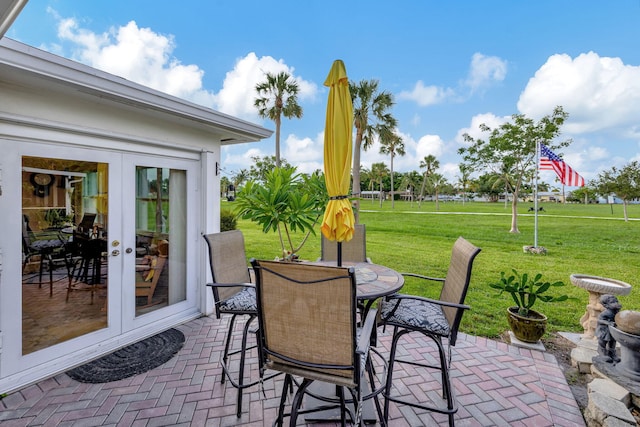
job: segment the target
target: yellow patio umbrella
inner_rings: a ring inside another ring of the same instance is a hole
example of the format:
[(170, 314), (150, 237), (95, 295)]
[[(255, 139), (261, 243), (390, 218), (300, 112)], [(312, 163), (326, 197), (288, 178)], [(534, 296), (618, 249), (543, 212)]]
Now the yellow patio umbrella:
[(343, 61), (335, 59), (324, 85), (330, 87), (327, 105), (326, 121), (324, 136), (324, 171), (327, 190), (330, 199), (326, 208), (321, 229), (322, 233), (328, 240), (338, 242), (338, 265), (341, 265), (341, 242), (352, 240), (355, 220), (348, 194), (351, 174), (352, 148), (353, 109), (346, 70)]

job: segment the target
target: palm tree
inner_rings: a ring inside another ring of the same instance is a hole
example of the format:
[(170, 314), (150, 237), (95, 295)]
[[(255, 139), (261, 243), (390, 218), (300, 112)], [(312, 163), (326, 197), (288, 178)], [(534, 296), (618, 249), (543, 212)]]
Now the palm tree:
[(446, 180), (442, 174), (434, 173), (429, 176), (429, 185), (433, 188), (435, 195), (435, 203), (436, 211), (439, 211), (439, 190), (442, 186), (446, 184)]
[(377, 163), (373, 163), (371, 168), (371, 172), (374, 177), (378, 180), (380, 196), (379, 197), (380, 203), (380, 207), (382, 207), (383, 197), (383, 178), (389, 174), (389, 170), (385, 164), (381, 162)]
[(470, 184), (470, 175), (472, 171), (470, 166), (460, 162), (459, 167), (460, 175), (458, 178), (458, 183), (462, 191), (462, 201), (464, 206), (466, 198), (469, 182)]
[(421, 160), (419, 165), (420, 169), (426, 169), (424, 173), (424, 177), (421, 188), (419, 199), (419, 207), (421, 207), (421, 202), (424, 195), (424, 191), (426, 183), (430, 175), (434, 172), (439, 168), (439, 162), (434, 155), (430, 155), (432, 154), (426, 156)]
[(360, 156), (361, 148), (367, 150), (373, 142), (375, 136), (384, 126), (392, 130), (396, 125), (396, 121), (388, 111), (394, 104), (392, 94), (386, 91), (378, 92), (378, 80), (363, 80), (356, 84), (353, 82), (348, 83), (353, 104), (354, 120), (354, 125), (356, 129), (356, 136), (354, 144), (353, 163), (353, 188), (352, 193), (355, 198), (355, 222), (359, 222), (359, 198), (361, 189), (360, 186)]
[(294, 80), (292, 76), (285, 72), (281, 72), (276, 75), (270, 73), (266, 73), (266, 81), (257, 84), (255, 88), (257, 92), (258, 96), (254, 101), (254, 105), (258, 110), (259, 116), (274, 121), (276, 127), (275, 134), (275, 139), (276, 143), (275, 147), (276, 167), (280, 167), (280, 139), (281, 117), (292, 118), (301, 118), (303, 113), (302, 107), (298, 104), (297, 97), (299, 90), (298, 83)]
[(410, 191), (410, 195), (411, 207), (414, 201), (415, 191), (416, 187), (420, 184), (420, 174), (416, 171), (412, 171), (410, 172), (404, 173), (400, 184), (400, 188)]
[(402, 156), (406, 154), (405, 152), (404, 145), (402, 138), (389, 129), (385, 129), (380, 134), (380, 141), (381, 145), (380, 150), (381, 154), (390, 154), (390, 168), (392, 209), (394, 208), (394, 194), (395, 190), (394, 181), (394, 157), (398, 155)]

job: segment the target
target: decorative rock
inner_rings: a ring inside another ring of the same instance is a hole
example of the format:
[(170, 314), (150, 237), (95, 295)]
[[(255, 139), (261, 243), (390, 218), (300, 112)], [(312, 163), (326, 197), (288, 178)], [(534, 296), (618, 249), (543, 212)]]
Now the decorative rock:
[(589, 393), (589, 401), (584, 415), (588, 425), (603, 425), (608, 418), (613, 417), (629, 425), (636, 426), (636, 420), (626, 406), (621, 402), (597, 392)]
[(630, 392), (610, 379), (595, 378), (588, 385), (588, 393), (598, 392), (615, 400), (622, 402), (625, 406), (629, 407), (631, 402)]
[(616, 327), (620, 330), (629, 334), (636, 335), (640, 335), (640, 312), (628, 310), (623, 310), (616, 314), (615, 321)]

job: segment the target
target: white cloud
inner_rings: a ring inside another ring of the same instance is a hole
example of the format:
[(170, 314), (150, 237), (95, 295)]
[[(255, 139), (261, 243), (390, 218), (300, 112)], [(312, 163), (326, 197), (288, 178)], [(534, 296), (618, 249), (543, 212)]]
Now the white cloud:
[[(238, 59), (233, 69), (226, 74), (221, 90), (217, 94), (203, 88), (202, 80), (205, 72), (195, 64), (184, 65), (172, 55), (175, 48), (174, 37), (159, 34), (148, 28), (139, 28), (134, 20), (124, 26), (114, 27), (100, 35), (81, 27), (74, 18), (60, 18), (55, 11), (50, 8), (50, 12), (58, 19), (58, 37), (63, 41), (71, 42), (73, 46), (73, 59), (91, 66), (160, 91), (248, 120), (258, 120), (257, 112), (253, 105), (256, 84), (264, 80), (265, 73), (286, 72), (293, 76), (299, 86), (299, 100), (313, 99), (319, 91), (317, 85), (294, 75), (294, 68), (285, 64), (283, 60), (277, 60), (269, 56), (258, 57), (252, 52)], [(50, 49), (61, 50), (60, 45), (52, 45)]]
[(626, 136), (638, 134), (638, 116), (640, 116), (640, 66), (624, 65), (620, 58), (602, 57), (593, 52), (581, 54), (574, 59), (564, 53), (551, 56), (529, 81), (518, 102), (518, 110), (533, 118), (540, 118), (551, 113), (556, 106), (560, 105), (569, 113), (569, 117), (563, 129), (569, 134), (579, 134), (605, 130)]
[(452, 100), (458, 101), (463, 98), (461, 94), (470, 90), (471, 94), (479, 90), (484, 89), (493, 83), (501, 81), (505, 79), (507, 72), (507, 62), (496, 56), (487, 56), (480, 53), (475, 53), (472, 57), (470, 67), (467, 78), (461, 83), (459, 88), (457, 89), (432, 85), (425, 85), (422, 80), (418, 80), (411, 91), (402, 91), (396, 96), (400, 100), (406, 100), (413, 101), (422, 107), (439, 104)]
[(449, 97), (454, 96), (454, 91), (448, 88), (444, 88), (432, 85), (430, 86), (425, 86), (423, 81), (419, 80), (411, 91), (402, 91), (396, 96), (400, 100), (410, 100), (415, 102), (421, 106), (427, 106), (442, 103)]
[(443, 140), (437, 135), (423, 135), (418, 141), (416, 149), (416, 155), (418, 162), (418, 166), (420, 160), (429, 155), (433, 155), (437, 159), (443, 155), (445, 148), (445, 144)]
[(244, 57), (238, 59), (233, 69), (226, 74), (222, 88), (218, 93), (216, 106), (222, 112), (242, 118), (255, 120), (259, 117), (254, 106), (255, 92), (255, 86), (259, 83), (264, 81), (266, 73), (276, 74), (280, 72), (287, 72), (295, 79), (299, 87), (299, 100), (312, 99), (318, 94), (318, 88), (316, 84), (305, 80), (294, 74), (294, 68), (288, 66), (281, 60), (277, 60), (270, 56), (257, 57), (255, 53), (251, 52)]
[(464, 83), (470, 88), (472, 92), (485, 87), (495, 82), (503, 81), (505, 79), (507, 72), (507, 62), (496, 56), (486, 56), (480, 53), (475, 53), (472, 58), (471, 65), (467, 79)]
[(307, 138), (299, 138), (294, 134), (289, 135), (284, 143), (283, 152), (283, 157), (291, 164), (297, 167), (298, 172), (307, 173), (311, 173), (317, 170), (323, 170), (324, 164), (324, 153), (323, 149), (324, 139), (324, 131), (317, 135), (315, 139)]
[(72, 42), (74, 46), (72, 55), (73, 59), (96, 68), (163, 92), (212, 107), (214, 100), (214, 94), (202, 88), (202, 79), (205, 72), (196, 65), (184, 65), (171, 55), (176, 46), (172, 36), (159, 35), (148, 28), (139, 28), (135, 21), (130, 21), (127, 25), (116, 28), (111, 28), (107, 33), (97, 34), (81, 27), (74, 18), (58, 19), (58, 36), (61, 40)]
[(488, 138), (488, 133), (480, 131), (480, 125), (484, 124), (493, 129), (497, 128), (511, 119), (510, 117), (498, 117), (491, 113), (486, 113), (473, 116), (469, 127), (460, 129), (455, 137), (455, 141), (462, 146), (468, 146), (469, 144), (463, 140), (463, 135), (465, 133), (475, 139), (484, 139)]

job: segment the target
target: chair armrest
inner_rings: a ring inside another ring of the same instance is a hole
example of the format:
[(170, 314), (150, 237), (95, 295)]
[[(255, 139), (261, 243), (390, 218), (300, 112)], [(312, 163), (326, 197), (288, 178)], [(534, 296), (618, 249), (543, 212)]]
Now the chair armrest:
[(401, 273), (401, 275), (409, 277), (414, 277), (422, 279), (440, 282), (444, 282), (446, 280), (443, 278), (437, 278), (421, 275), (413, 273)]
[(356, 352), (360, 354), (366, 354), (369, 348), (371, 340), (371, 335), (374, 329), (376, 323), (377, 309), (371, 308), (368, 312), (362, 327), (360, 336), (358, 341), (357, 346)]
[(218, 287), (222, 288), (227, 287), (238, 287), (240, 286), (250, 288), (255, 288), (255, 284), (251, 283), (208, 283), (205, 285), (213, 288), (214, 287)]
[(463, 309), (471, 309), (471, 307), (467, 305), (432, 299), (430, 298), (412, 295), (400, 294), (395, 294), (388, 297), (388, 300), (393, 299), (399, 300), (404, 299), (409, 299), (418, 300), (431, 303), (438, 305)]

